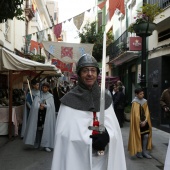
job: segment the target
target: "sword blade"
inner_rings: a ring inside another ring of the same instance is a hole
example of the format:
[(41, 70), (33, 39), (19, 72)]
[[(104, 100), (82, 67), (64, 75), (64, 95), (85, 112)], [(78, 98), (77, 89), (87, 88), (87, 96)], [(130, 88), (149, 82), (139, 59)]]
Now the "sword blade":
[(28, 78), (27, 77), (27, 82), (30, 94), (32, 102), (33, 102), (33, 99), (32, 92)]
[(103, 37), (103, 49), (102, 64), (102, 76), (101, 85), (101, 89), (100, 104), (100, 111), (99, 126), (99, 131), (101, 132), (105, 131), (104, 124), (104, 118), (105, 102), (105, 85), (106, 69), (106, 33), (104, 30)]

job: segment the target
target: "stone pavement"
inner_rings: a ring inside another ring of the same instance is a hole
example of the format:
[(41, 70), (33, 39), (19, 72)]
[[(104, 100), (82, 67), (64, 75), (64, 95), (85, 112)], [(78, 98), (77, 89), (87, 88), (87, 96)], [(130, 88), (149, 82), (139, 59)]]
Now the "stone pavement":
[[(50, 170), (51, 166), (53, 152), (48, 153), (44, 151), (31, 148), (25, 146), (20, 138), (21, 137), (16, 137), (13, 141), (9, 141), (7, 137), (8, 136), (0, 136), (0, 170)], [(130, 123), (129, 122), (125, 122), (123, 128), (121, 128), (123, 139), (125, 151), (127, 170), (163, 170), (164, 163), (169, 139), (169, 133), (167, 133), (158, 129), (154, 128), (153, 129), (153, 149), (151, 152), (153, 159), (147, 159), (145, 158), (141, 159), (134, 157), (130, 157), (130, 156), (127, 150), (128, 141), (129, 133), (129, 127)]]
[(127, 150), (128, 148), (129, 129), (130, 123), (125, 121), (123, 129), (122, 127), (121, 129), (123, 138), (125, 153), (127, 168), (127, 170), (163, 170), (166, 153), (169, 140), (169, 133), (162, 131), (153, 127), (152, 132), (152, 140), (153, 148), (151, 152), (150, 153), (152, 157), (152, 159), (145, 159), (147, 158), (140, 159), (135, 156), (133, 157), (130, 156)]

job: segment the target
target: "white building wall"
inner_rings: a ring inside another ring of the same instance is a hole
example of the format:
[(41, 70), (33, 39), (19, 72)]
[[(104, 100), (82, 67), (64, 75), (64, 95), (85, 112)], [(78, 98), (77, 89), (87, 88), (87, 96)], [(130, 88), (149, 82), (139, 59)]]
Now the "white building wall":
[(15, 18), (12, 20), (8, 20), (8, 29), (6, 29), (6, 23), (1, 23), (0, 26), (0, 40), (2, 45), (3, 43), (3, 46), (11, 50), (12, 51), (14, 51), (14, 49), (21, 50), (21, 46), (22, 48), (24, 44), (24, 40), (23, 37), (25, 34), (25, 23), (24, 21), (20, 21)]
[[(153, 33), (149, 38), (149, 42), (148, 45), (149, 43), (148, 49), (149, 51), (161, 46), (166, 45), (164, 44), (169, 44), (170, 42), (170, 38), (166, 40), (159, 42), (158, 41), (158, 33), (169, 28), (169, 24), (166, 24), (170, 22), (170, 8), (168, 8), (164, 10), (162, 14), (164, 16), (160, 18), (160, 15), (157, 16), (154, 22), (155, 23), (157, 24), (157, 28), (156, 29)], [(162, 48), (162, 49), (155, 51), (154, 52), (149, 54), (149, 59), (153, 58), (158, 57), (169, 54), (170, 52), (169, 53), (169, 48)]]

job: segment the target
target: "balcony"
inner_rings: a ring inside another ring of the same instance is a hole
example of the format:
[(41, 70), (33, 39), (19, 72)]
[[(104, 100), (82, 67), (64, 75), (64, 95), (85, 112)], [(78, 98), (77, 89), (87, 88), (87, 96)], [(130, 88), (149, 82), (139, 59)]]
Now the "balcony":
[(25, 12), (26, 19), (29, 23), (30, 19), (31, 21), (34, 16), (33, 6), (32, 5), (28, 5), (27, 7), (26, 5)]
[(136, 58), (139, 56), (139, 51), (130, 51), (129, 48), (129, 39), (127, 29), (114, 43), (110, 44), (107, 48), (107, 52), (109, 55), (109, 63), (111, 64), (118, 65), (123, 64), (123, 63)]

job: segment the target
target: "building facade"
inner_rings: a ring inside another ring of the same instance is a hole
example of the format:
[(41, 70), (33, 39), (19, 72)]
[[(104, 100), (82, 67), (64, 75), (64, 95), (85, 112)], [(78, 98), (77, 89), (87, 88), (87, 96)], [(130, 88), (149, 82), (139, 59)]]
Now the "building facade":
[(119, 10), (116, 10), (111, 20), (105, 23), (107, 31), (112, 26), (114, 38), (114, 43), (110, 44), (108, 48), (109, 52), (109, 63), (112, 75), (115, 76), (119, 76), (126, 88), (126, 97), (130, 106), (132, 100), (134, 97), (134, 88), (140, 87), (141, 65), (141, 55), (142, 48), (141, 46), (142, 42), (140, 38), (134, 33), (129, 33), (128, 30), (129, 25), (134, 22), (134, 17), (136, 16), (137, 12), (144, 3), (148, 3), (153, 4), (158, 3), (159, 7), (163, 9), (162, 15), (165, 16), (160, 18), (159, 14), (154, 21), (157, 25), (151, 36), (146, 37), (146, 81), (147, 91), (146, 95), (148, 102), (151, 114), (151, 118), (153, 126), (164, 130), (170, 132), (169, 124), (169, 120), (165, 118), (160, 106), (159, 101), (162, 91), (166, 88), (170, 86), (169, 68), (170, 58), (170, 54), (169, 50), (170, 46), (169, 32), (170, 28), (168, 22), (169, 24), (170, 16), (169, 14), (170, 10), (170, 2), (167, 0), (138, 0), (125, 0), (125, 15), (122, 15)]

